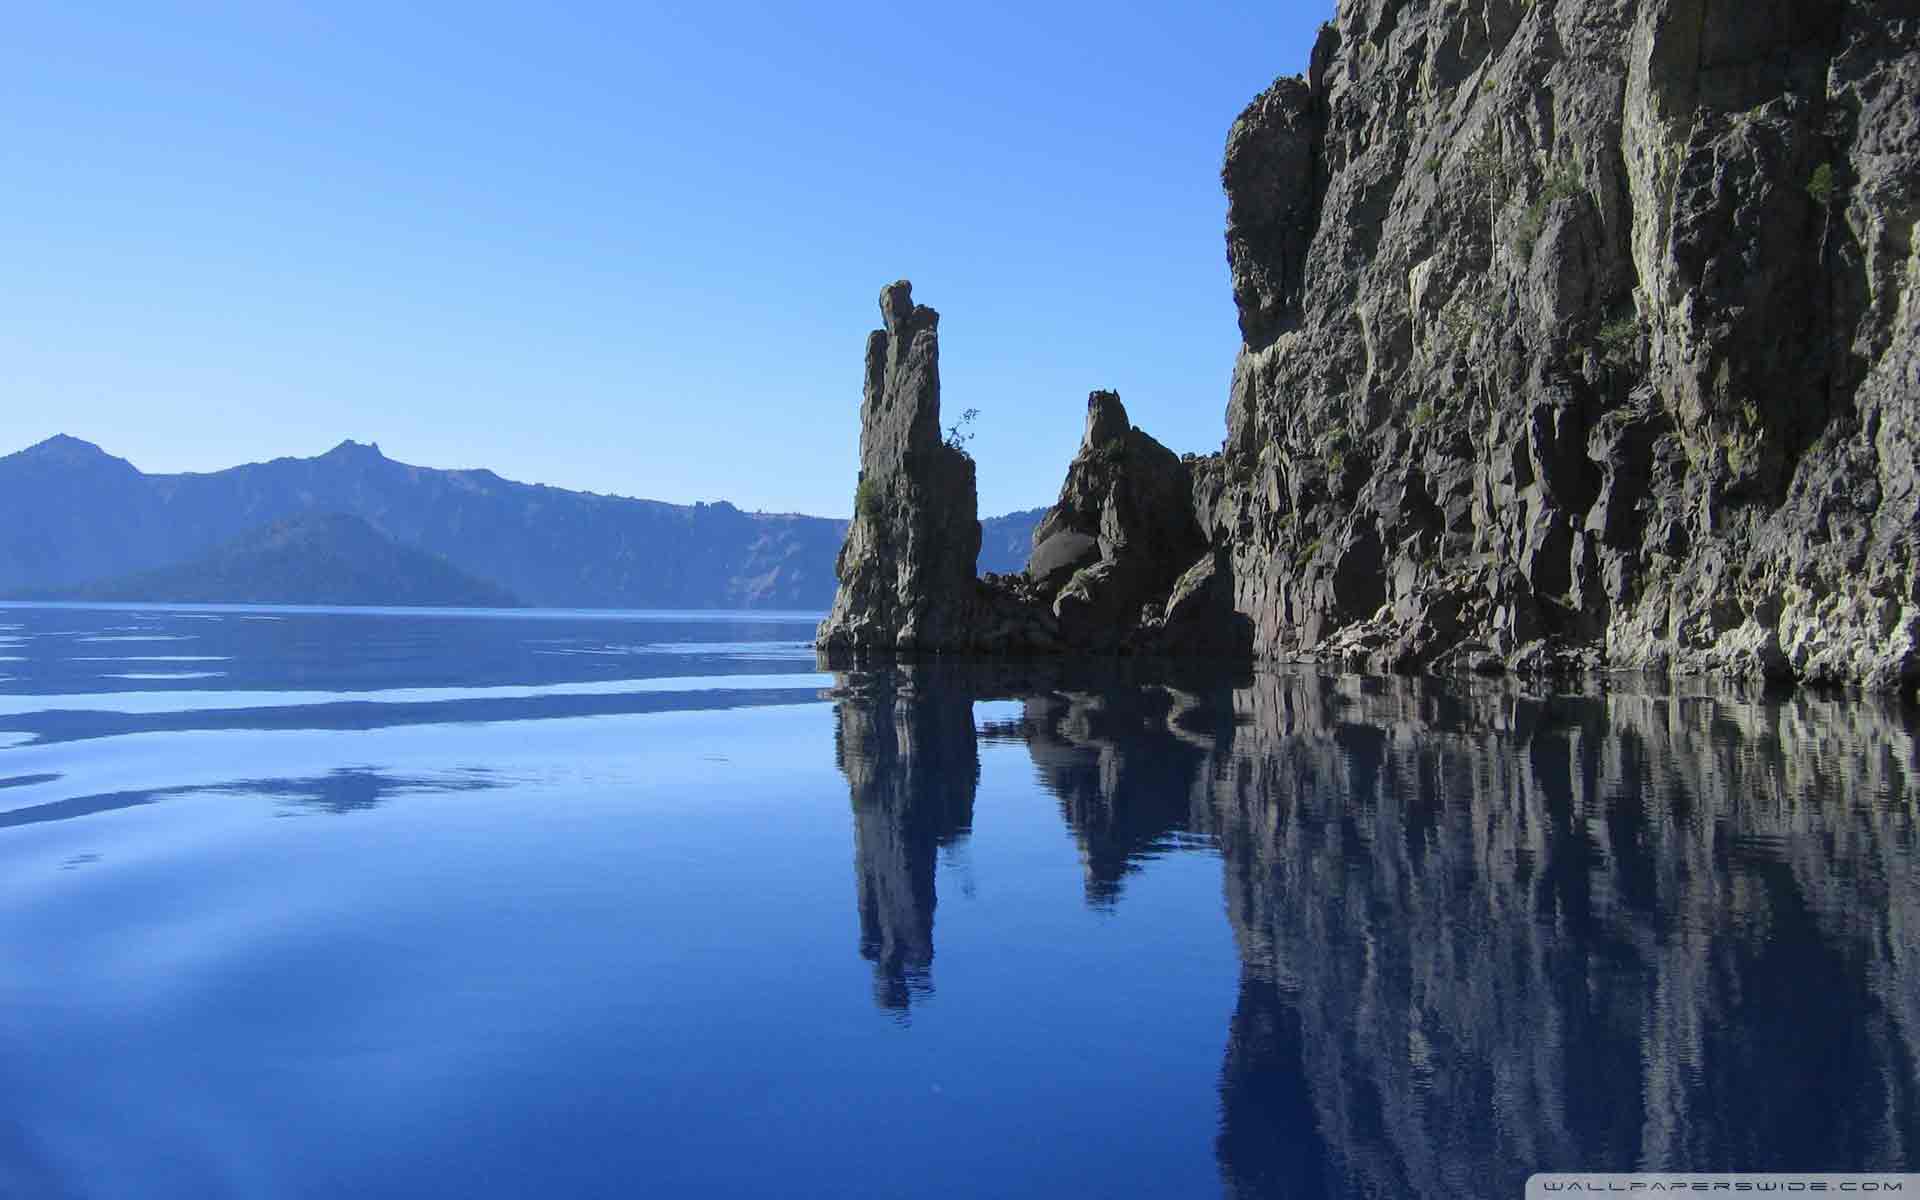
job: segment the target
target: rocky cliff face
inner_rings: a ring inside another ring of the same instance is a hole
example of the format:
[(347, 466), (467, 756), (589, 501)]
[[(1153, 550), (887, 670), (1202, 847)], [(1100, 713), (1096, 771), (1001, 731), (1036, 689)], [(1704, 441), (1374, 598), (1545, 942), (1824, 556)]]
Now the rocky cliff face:
[(1228, 254), (1242, 333), (1220, 462), (1195, 473), (1203, 525), (1230, 563), (1236, 608), (1252, 620), (1257, 652), (1373, 666), (1598, 664), (1895, 685), (1920, 677), (1920, 452), (1920, 254), (1912, 237), (1920, 195), (1920, 7), (1911, 0), (1343, 0), (1317, 42), (1306, 78), (1279, 80), (1234, 123), (1227, 145)]
[(1344, 0), (1319, 37), (1306, 78), (1278, 80), (1231, 127), (1224, 165), (1228, 256), (1242, 334), (1220, 455), (1182, 463), (1129, 426), (1117, 397), (1098, 392), (1060, 503), (1039, 526), (1027, 577), (982, 591), (970, 576), (971, 462), (940, 457), (932, 331), (896, 284), (870, 350), (862, 490), (879, 497), (842, 552), (841, 594), (822, 644), (930, 649), (1240, 651), (1369, 669), (1623, 667), (1894, 687), (1920, 682), (1920, 196), (1920, 2), (1907, 0)]

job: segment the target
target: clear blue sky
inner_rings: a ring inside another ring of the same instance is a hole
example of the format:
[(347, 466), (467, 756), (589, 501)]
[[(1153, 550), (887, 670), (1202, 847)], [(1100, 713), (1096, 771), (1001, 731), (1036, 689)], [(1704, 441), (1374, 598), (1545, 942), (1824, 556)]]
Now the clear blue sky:
[(0, 351), (5, 364), (0, 453), (62, 431), (95, 441), (150, 471), (206, 470), (285, 454), (314, 455), (349, 436), (425, 466), (488, 466), (511, 478), (652, 498), (847, 515), (853, 494), (861, 357), (882, 284), (903, 276), (941, 313), (946, 412), (977, 407), (982, 515), (1050, 502), (1078, 439), (1089, 389), (1118, 388), (1138, 423), (1177, 451), (1218, 449), (1236, 334), (1223, 247), (1219, 160), (1230, 120), (1274, 76), (1298, 72), (1331, 2), (1215, 4), (395, 5), (236, 0), (232, 3), (10, 6), (0, 68), (9, 131), (0, 144)]

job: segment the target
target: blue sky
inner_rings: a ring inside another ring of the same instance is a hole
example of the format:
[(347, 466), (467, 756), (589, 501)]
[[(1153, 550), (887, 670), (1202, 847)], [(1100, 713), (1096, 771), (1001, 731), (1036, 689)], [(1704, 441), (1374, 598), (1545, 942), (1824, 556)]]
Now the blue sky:
[(1223, 251), (1219, 159), (1230, 120), (1274, 76), (1298, 72), (1331, 2), (1155, 5), (356, 5), (230, 3), (13, 6), (0, 71), (10, 130), (0, 145), (0, 359), (6, 365), (0, 453), (63, 431), (97, 442), (150, 471), (202, 470), (373, 439), (392, 457), (436, 467), (488, 466), (511, 478), (681, 502), (729, 498), (743, 507), (847, 515), (854, 483), (861, 356), (881, 285), (903, 276), (941, 313), (946, 413), (975, 407), (982, 515), (1051, 502), (1079, 435), (1089, 389), (1118, 388), (1138, 424), (1178, 451), (1217, 449), (1237, 335)]

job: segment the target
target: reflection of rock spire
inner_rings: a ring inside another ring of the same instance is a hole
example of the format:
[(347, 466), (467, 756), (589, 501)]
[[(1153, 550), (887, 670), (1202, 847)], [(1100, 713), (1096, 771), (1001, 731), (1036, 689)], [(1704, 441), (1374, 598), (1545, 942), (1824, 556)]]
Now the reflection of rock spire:
[(865, 695), (844, 695), (838, 706), (836, 741), (840, 767), (848, 779), (853, 816), (862, 956), (874, 963), (876, 1001), (887, 1008), (905, 1010), (914, 996), (931, 990), (936, 861), (939, 849), (965, 835), (971, 823), (979, 767), (970, 696), (966, 689), (925, 686), (931, 667), (901, 667), (899, 675), (882, 671), (860, 679), (869, 689)]
[[(1212, 743), (1203, 731), (1185, 729), (1181, 716), (1206, 709), (1190, 696), (1158, 685), (1091, 692), (1054, 692), (1026, 699), (1022, 726), (1040, 781), (1061, 803), (1062, 815), (1081, 846), (1088, 903), (1106, 907), (1118, 899), (1124, 878), (1164, 852), (1195, 823), (1191, 818), (1192, 782)], [(1224, 709), (1224, 693), (1212, 708)]]

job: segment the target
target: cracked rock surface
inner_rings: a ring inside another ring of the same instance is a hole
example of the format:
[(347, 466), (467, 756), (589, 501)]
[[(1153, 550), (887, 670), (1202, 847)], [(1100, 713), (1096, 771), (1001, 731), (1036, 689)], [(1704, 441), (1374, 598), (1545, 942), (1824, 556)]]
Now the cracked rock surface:
[(1208, 529), (1229, 558), (1237, 609), (1251, 619), (1259, 654), (1370, 667), (1608, 665), (1896, 687), (1920, 676), (1920, 583), (1913, 550), (1920, 530), (1920, 270), (1913, 235), (1920, 180), (1920, 10), (1909, 2), (1680, 0), (1344, 0), (1318, 40), (1306, 79), (1282, 79), (1248, 106), (1227, 139), (1228, 258), (1243, 330)]

